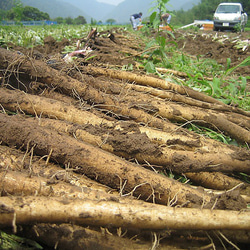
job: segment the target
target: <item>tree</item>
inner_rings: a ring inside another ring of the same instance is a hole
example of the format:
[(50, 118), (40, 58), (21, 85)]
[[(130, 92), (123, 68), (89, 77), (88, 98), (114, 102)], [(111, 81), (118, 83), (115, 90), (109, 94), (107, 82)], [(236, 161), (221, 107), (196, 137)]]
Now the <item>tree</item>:
[(55, 21), (59, 24), (63, 24), (64, 22), (64, 18), (62, 17), (58, 17), (53, 20)]
[(87, 23), (85, 18), (82, 16), (78, 16), (78, 17), (74, 19), (74, 24), (81, 25), (82, 23), (82, 25)]
[(6, 11), (5, 11), (1, 9), (0, 10), (0, 21), (4, 20), (6, 16)]
[(107, 19), (106, 22), (111, 25), (116, 22), (116, 20), (111, 18), (109, 19)]
[(96, 20), (92, 18), (91, 19), (91, 25), (96, 25), (97, 24), (97, 20)]
[(69, 17), (66, 17), (65, 19), (65, 23), (68, 24), (73, 24), (73, 18)]
[(22, 20), (26, 21), (35, 20), (35, 21), (42, 20), (49, 20), (50, 18), (48, 13), (43, 12), (39, 11), (39, 9), (29, 6), (25, 6), (23, 9), (23, 16)]
[(16, 1), (18, 2), (15, 2), (14, 8), (13, 6), (7, 13), (7, 18), (10, 20), (21, 21), (23, 16), (23, 6), (21, 2), (20, 1)]
[(25, 21), (36, 20), (34, 21), (43, 20), (50, 20), (49, 14), (48, 13), (42, 12), (38, 9), (30, 6), (27, 6), (23, 7), (22, 3), (19, 1), (14, 1), (14, 7), (7, 11), (5, 17), (10, 20), (21, 21)]
[[(6, 0), (2, 1), (4, 0), (0, 1), (0, 9), (5, 10), (5, 11), (11, 9), (13, 6), (14, 8), (15, 2), (16, 2), (18, 1), (9, 0)], [(19, 0), (18, 3), (19, 2), (20, 2)]]

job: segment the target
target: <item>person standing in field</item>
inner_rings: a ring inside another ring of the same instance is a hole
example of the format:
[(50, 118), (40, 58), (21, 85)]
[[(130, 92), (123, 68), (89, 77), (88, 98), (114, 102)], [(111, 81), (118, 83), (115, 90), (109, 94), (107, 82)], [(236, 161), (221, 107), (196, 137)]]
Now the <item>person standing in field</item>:
[(169, 13), (165, 13), (161, 15), (161, 20), (163, 25), (165, 25), (170, 24), (171, 18), (172, 17)]
[(141, 23), (141, 21), (142, 13), (140, 12), (141, 13), (131, 15), (130, 18), (131, 23), (134, 30), (137, 30), (137, 20), (138, 18)]

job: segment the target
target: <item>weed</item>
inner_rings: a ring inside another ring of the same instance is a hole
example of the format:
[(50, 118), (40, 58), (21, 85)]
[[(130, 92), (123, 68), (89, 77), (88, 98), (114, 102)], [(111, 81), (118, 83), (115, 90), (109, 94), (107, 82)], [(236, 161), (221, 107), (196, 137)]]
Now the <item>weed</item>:
[(0, 231), (0, 249), (28, 249), (43, 249), (39, 244), (34, 241), (17, 236), (12, 234), (8, 234), (2, 231)]

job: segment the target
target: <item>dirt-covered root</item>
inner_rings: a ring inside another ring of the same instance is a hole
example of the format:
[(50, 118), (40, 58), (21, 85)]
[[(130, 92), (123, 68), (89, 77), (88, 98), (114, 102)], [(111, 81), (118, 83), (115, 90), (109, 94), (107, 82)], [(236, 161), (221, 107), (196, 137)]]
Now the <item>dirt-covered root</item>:
[(250, 196), (250, 185), (242, 181), (229, 176), (220, 172), (202, 172), (194, 173), (190, 172), (185, 174), (186, 177), (191, 179), (193, 183), (197, 184), (206, 188), (208, 188), (216, 190), (225, 190), (236, 189), (236, 188), (240, 189), (242, 194), (245, 194)]
[[(189, 122), (201, 124), (210, 128), (221, 131), (242, 143), (250, 141), (249, 127), (250, 129), (250, 113), (234, 107), (229, 106), (224, 104), (210, 103), (193, 99), (188, 96), (183, 96), (178, 93), (168, 92), (153, 88), (139, 86), (135, 84), (122, 84), (108, 83), (103, 81), (99, 83), (91, 81), (91, 85), (101, 90), (106, 93), (110, 92), (110, 95), (114, 95), (122, 104), (126, 102), (130, 106), (139, 110), (147, 110), (148, 113), (151, 113), (167, 119), (174, 122), (179, 121), (177, 122), (185, 123)], [(156, 97), (152, 98), (152, 93)], [(116, 113), (115, 109), (112, 110)]]
[[(155, 123), (157, 129), (146, 126), (137, 126), (134, 121), (130, 119), (131, 125), (125, 125), (125, 122), (114, 119), (107, 115), (93, 113), (94, 109), (89, 110), (92, 112), (87, 112), (85, 106), (73, 105), (73, 99), (64, 95), (59, 94), (56, 92), (51, 92), (47, 94), (43, 93), (43, 95), (33, 95), (17, 90), (11, 90), (4, 88), (0, 88), (0, 97), (2, 108), (14, 112), (28, 114), (37, 117), (47, 117), (66, 121), (80, 125), (86, 125), (99, 126), (119, 130), (123, 132), (127, 129), (141, 131), (141, 133), (146, 133), (149, 138), (153, 141), (158, 142), (159, 145), (169, 142), (166, 144), (173, 146), (172, 144), (179, 144), (186, 149), (191, 150), (201, 146), (208, 143), (212, 144), (212, 149), (216, 143), (214, 140), (209, 140), (207, 137), (205, 141), (201, 139), (204, 138), (171, 123), (158, 119), (154, 119), (152, 116), (138, 110), (134, 110), (137, 115), (141, 115), (141, 119), (146, 122), (151, 120), (152, 123)], [(145, 118), (142, 118), (144, 114)]]
[[(2, 176), (2, 189), (9, 194), (23, 194), (30, 195), (34, 194), (45, 195), (61, 195), (65, 197), (86, 197), (86, 194), (89, 198), (93, 199), (102, 197), (102, 199), (120, 199), (115, 191), (92, 180), (82, 175), (73, 172), (73, 169), (67, 167), (64, 169), (52, 164), (47, 161), (48, 157), (44, 159), (37, 157), (32, 154), (32, 149), (28, 152), (24, 152), (4, 146), (0, 146), (0, 158), (1, 162), (0, 167), (0, 176)], [(249, 185), (233, 178), (220, 173), (215, 173), (202, 172), (198, 173), (185, 173), (186, 177), (191, 179), (192, 182), (200, 185), (201, 186), (215, 190), (226, 190), (238, 188), (240, 189), (240, 194), (249, 199), (250, 193)]]
[[(219, 171), (228, 173), (237, 171), (240, 172), (249, 173), (250, 164), (248, 151), (237, 147), (231, 147), (222, 144), (220, 148), (215, 146), (208, 151), (208, 147), (197, 147), (192, 150), (186, 150), (185, 144), (181, 144), (181, 142), (185, 141), (180, 138), (173, 138), (171, 146), (163, 143), (159, 146), (147, 137), (147, 128), (145, 129), (146, 133), (139, 133), (137, 126), (134, 131), (128, 122), (126, 131), (126, 123), (121, 131), (102, 127), (97, 127), (89, 125), (83, 126), (75, 126), (57, 120), (45, 119), (39, 118), (39, 125), (46, 127), (71, 135), (73, 134), (76, 138), (101, 148), (116, 155), (123, 157), (128, 160), (136, 159), (139, 163), (144, 164), (155, 165), (160, 166), (178, 173), (206, 171)], [(189, 141), (192, 145), (192, 140), (186, 141), (187, 146)], [(148, 129), (150, 133), (153, 130)], [(175, 140), (177, 144), (173, 144)]]
[[(26, 150), (28, 148), (33, 150), (34, 154), (42, 156), (49, 155), (51, 160), (65, 166), (69, 166), (78, 172), (84, 174), (88, 177), (96, 180), (103, 184), (115, 189), (119, 190), (121, 195), (133, 195), (142, 199), (147, 200), (166, 205), (168, 204), (192, 207), (202, 206), (206, 207), (219, 206), (223, 204), (217, 201), (221, 199), (217, 196), (216, 204), (214, 204), (213, 195), (210, 195), (201, 190), (197, 190), (188, 185), (185, 185), (149, 170), (145, 169), (140, 166), (126, 161), (121, 158), (106, 152), (100, 149), (55, 131), (47, 129), (37, 126), (36, 122), (32, 124), (30, 120), (27, 122), (25, 118), (15, 116), (9, 117), (0, 113), (0, 139), (2, 143), (11, 146), (20, 147)], [(238, 197), (234, 197), (244, 209), (246, 205), (238, 194)], [(235, 205), (229, 198), (230, 203), (226, 206), (229, 210), (232, 203), (232, 209), (235, 209)]]
[(38, 117), (43, 117), (41, 116), (50, 117), (56, 119), (68, 121), (72, 123), (75, 123), (80, 125), (89, 124), (100, 126), (102, 124), (108, 127), (113, 127), (115, 122), (96, 115), (83, 109), (76, 108), (75, 106), (71, 104), (37, 95), (28, 94), (22, 91), (16, 90), (11, 90), (4, 88), (0, 88), (0, 102), (3, 108), (7, 110), (17, 112), (29, 114)]
[(203, 110), (196, 108), (195, 110), (194, 108), (190, 109), (189, 107), (185, 107), (175, 104), (168, 104), (170, 105), (160, 106), (159, 115), (173, 121), (190, 122), (194, 121), (199, 124), (205, 124), (206, 126), (215, 128), (215, 129), (223, 132), (227, 135), (229, 135), (233, 138), (240, 142), (245, 143), (250, 143), (250, 133), (248, 129), (250, 128), (250, 120), (248, 116), (240, 118), (242, 122), (238, 119), (232, 119), (230, 116), (229, 118), (224, 114), (214, 112), (216, 111), (207, 110)]
[(135, 74), (133, 73), (116, 70), (115, 70), (93, 67), (87, 66), (89, 67), (82, 67), (82, 72), (90, 74), (94, 76), (103, 75), (122, 80), (127, 80), (134, 83), (141, 84), (147, 86), (151, 86), (155, 88), (158, 88), (166, 90), (171, 90), (184, 95), (191, 97), (195, 99), (204, 101), (205, 102), (222, 104), (218, 101), (213, 98), (206, 95), (193, 90), (190, 88), (178, 85), (158, 78), (141, 75)]
[(250, 117), (250, 112), (248, 112), (236, 107), (227, 105), (223, 103), (219, 104), (215, 103), (211, 103), (191, 98), (191, 97), (183, 95), (173, 91), (163, 90), (148, 86), (143, 86), (132, 83), (125, 82), (124, 84), (118, 84), (114, 82), (108, 82), (104, 80), (93, 80), (93, 78), (91, 82), (90, 80), (91, 85), (104, 91), (111, 94), (115, 91), (119, 93), (123, 88), (123, 92), (128, 91), (134, 90), (138, 92), (150, 94), (151, 95), (165, 100), (166, 101), (185, 104), (190, 106), (199, 107), (203, 109), (209, 109), (223, 112), (228, 111), (226, 112), (231, 112), (241, 114)]
[[(27, 196), (25, 197), (0, 197), (0, 205), (1, 209), (0, 220), (0, 226), (24, 225), (38, 223), (65, 223), (69, 221), (79, 225), (89, 225), (106, 227), (110, 225), (117, 227), (122, 227), (130, 229), (159, 230), (174, 229), (183, 230), (181, 229), (196, 230), (221, 230), (225, 229), (238, 230), (250, 230), (250, 212), (227, 211), (206, 209), (184, 208), (174, 208), (161, 205), (151, 204), (140, 201), (133, 201), (133, 203), (121, 203), (113, 201), (98, 201), (75, 199), (68, 199), (57, 197), (45, 197)], [(15, 213), (15, 221), (12, 220)]]
[[(99, 229), (91, 229), (88, 227), (82, 227), (77, 225), (67, 224), (36, 224), (31, 227), (25, 226), (22, 231), (21, 234), (29, 235), (32, 239), (39, 243), (52, 249), (56, 247), (61, 250), (80, 250), (84, 249), (93, 250), (99, 249), (106, 250), (116, 250), (118, 249), (125, 250), (129, 249), (140, 250), (150, 249), (153, 244), (150, 240), (138, 240), (136, 237), (133, 241), (123, 235), (126, 234), (126, 229), (117, 229), (117, 232), (113, 233), (112, 231), (105, 228)], [(170, 250), (174, 248), (174, 244), (164, 244), (167, 248), (163, 248)]]
[[(97, 90), (85, 83), (81, 82), (66, 75), (60, 75), (58, 71), (48, 67), (45, 63), (27, 58), (1, 49), (3, 54), (0, 58), (0, 63), (6, 70), (6, 74), (10, 72), (22, 71), (22, 74), (19, 74), (18, 78), (18, 83), (21, 82), (21, 78), (27, 78), (27, 74), (31, 79), (35, 79), (49, 85), (54, 88), (55, 87), (68, 94), (72, 95), (73, 90), (84, 100), (95, 104), (97, 108), (109, 110), (119, 116), (123, 116), (153, 126), (160, 122), (154, 117), (158, 115), (162, 116), (168, 119), (187, 121), (195, 120), (199, 122), (204, 122), (216, 127), (222, 131), (224, 131), (241, 142), (250, 142), (250, 135), (248, 131), (236, 124), (226, 119), (222, 116), (214, 114), (206, 114), (208, 113), (195, 110), (191, 112), (186, 112), (186, 109), (180, 107), (177, 109), (174, 107), (167, 108), (167, 105), (156, 107), (158, 106), (153, 105), (155, 109), (153, 112), (154, 116), (150, 115), (150, 111), (144, 112), (140, 109), (141, 103), (134, 103), (134, 99), (128, 99), (125, 104), (123, 100), (120, 101), (113, 97)], [(177, 85), (169, 88), (178, 92), (182, 90), (183, 94), (188, 94), (189, 97), (209, 102), (221, 104), (214, 99), (191, 89)], [(165, 81), (152, 77), (151, 81), (156, 82), (161, 81), (162, 87), (166, 85)], [(117, 71), (116, 75), (122, 75), (124, 72)], [(8, 79), (7, 74), (4, 78), (4, 83)], [(137, 79), (133, 79), (134, 82), (138, 81)], [(86, 70), (90, 70), (92, 68), (86, 68)], [(160, 87), (157, 83), (155, 87)], [(169, 123), (167, 127), (171, 127)], [(183, 88), (185, 89), (183, 93)]]
[[(23, 176), (32, 179), (33, 176), (42, 178), (45, 185), (51, 185), (56, 184), (59, 182), (63, 182), (77, 187), (81, 187), (81, 192), (84, 188), (100, 191), (104, 193), (104, 195), (108, 193), (110, 194), (119, 195), (114, 190), (95, 181), (90, 179), (83, 175), (75, 173), (73, 169), (69, 166), (65, 166), (64, 168), (50, 162), (49, 161), (50, 155), (39, 157), (35, 156), (32, 148), (26, 150), (26, 152), (5, 146), (0, 145), (0, 171), (5, 172), (10, 172), (14, 171)], [(32, 187), (28, 185), (29, 193), (33, 193)], [(22, 183), (23, 182), (17, 179), (17, 183), (14, 183), (14, 187), (18, 183)], [(14, 188), (11, 183), (10, 188)], [(20, 185), (21, 190), (22, 189), (22, 185)], [(39, 191), (40, 187), (36, 189)]]
[(200, 232), (202, 231), (187, 231), (177, 230), (179, 231), (168, 230), (152, 232), (135, 230), (135, 231), (128, 230), (124, 228), (105, 228), (85, 227), (69, 224), (47, 224), (42, 223), (32, 226), (22, 226), (22, 230), (19, 234), (24, 235), (28, 235), (35, 241), (52, 248), (56, 246), (60, 249), (69, 250), (67, 249), (78, 250), (87, 249), (91, 250), (102, 249), (106, 250), (119, 249), (125, 250), (130, 249), (138, 250), (143, 249), (152, 249), (153, 246), (160, 250), (178, 250), (185, 249), (192, 239), (192, 247), (200, 248), (213, 245), (210, 240), (212, 240), (217, 249), (222, 241), (225, 247), (231, 247), (230, 243), (226, 242), (229, 240), (235, 243), (245, 242), (246, 243), (250, 241), (249, 232), (238, 230), (217, 231), (219, 230)]
[(0, 170), (0, 177), (2, 181), (1, 184), (1, 189), (10, 195), (31, 195), (52, 196), (50, 195), (61, 197), (72, 198), (87, 199), (85, 198), (92, 199), (97, 199), (97, 200), (101, 199), (105, 200), (106, 199), (115, 199), (115, 196), (110, 195), (107, 193), (99, 190), (95, 190), (91, 188), (74, 186), (70, 184), (58, 181), (52, 180), (47, 179), (39, 176), (30, 176), (29, 173), (13, 171), (4, 171)]
[[(190, 133), (186, 134), (175, 131), (171, 131), (165, 132), (148, 127), (138, 125), (132, 122), (116, 121), (109, 120), (85, 110), (79, 109), (73, 105), (57, 100), (40, 96), (28, 94), (17, 90), (9, 90), (2, 87), (0, 90), (1, 104), (4, 109), (15, 112), (22, 112), (38, 117), (37, 121), (39, 125), (44, 126), (66, 133), (100, 148), (127, 159), (135, 159), (142, 164), (148, 162), (149, 164), (163, 166), (174, 171), (179, 173), (195, 171), (218, 171), (229, 172), (236, 171), (248, 173), (250, 164), (249, 159), (249, 151), (217, 142), (197, 136)], [(56, 120), (46, 119), (42, 119), (42, 116), (56, 118)], [(70, 122), (66, 123), (58, 120), (58, 119)]]

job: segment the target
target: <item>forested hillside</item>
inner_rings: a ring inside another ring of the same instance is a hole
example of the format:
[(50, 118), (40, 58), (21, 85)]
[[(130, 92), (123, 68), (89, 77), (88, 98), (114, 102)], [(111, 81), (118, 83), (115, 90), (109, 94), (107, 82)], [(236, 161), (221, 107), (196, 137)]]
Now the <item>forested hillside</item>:
[[(142, 12), (143, 14), (143, 18), (148, 17), (152, 11), (150, 13), (150, 9), (151, 9), (155, 6), (155, 2), (152, 0), (136, 0), (138, 1), (130, 0), (125, 0), (125, 1), (121, 3), (111, 12), (106, 15), (104, 19), (111, 18), (112, 18), (116, 20), (121, 23), (124, 23), (129, 22), (129, 18), (131, 14), (133, 14), (137, 12)], [(201, 1), (199, 0), (180, 0), (178, 1), (174, 0), (170, 0), (167, 4), (167, 9), (171, 11), (176, 10), (181, 10), (179, 9), (187, 10), (191, 8), (196, 4), (197, 4)]]
[[(114, 19), (118, 23), (124, 24), (129, 22), (129, 16), (134, 13), (139, 12), (143, 12), (143, 18), (144, 18), (150, 15), (150, 10), (155, 4), (153, 0), (126, 0), (116, 6), (98, 2), (94, 0), (19, 0), (26, 6), (31, 6), (37, 8), (41, 11), (49, 14), (50, 18), (53, 19), (60, 17), (66, 18), (68, 17), (75, 18), (79, 16), (83, 16), (89, 24), (91, 20), (106, 22), (107, 19)], [(207, 19), (212, 20), (214, 11), (221, 0), (179, 0), (181, 1), (170, 0), (167, 5), (167, 9), (173, 13), (171, 24), (174, 25), (185, 25), (191, 23), (195, 20), (202, 20)], [(0, 20), (3, 20), (3, 12), (14, 6), (14, 0), (2, 0), (0, 3)], [(244, 9), (250, 17), (250, 4), (249, 0), (242, 0), (241, 2), (243, 5)], [(238, 0), (224, 0), (224, 2), (238, 2)]]
[(116, 7), (115, 5), (105, 4), (107, 3), (98, 2), (95, 0), (62, 0), (73, 5), (78, 8), (82, 11), (86, 13), (91, 17), (98, 21), (101, 20), (104, 22), (111, 17), (108, 16), (106, 19), (107, 14), (114, 10)]
[(81, 9), (74, 5), (63, 1), (57, 0), (30, 0), (21, 0), (22, 3), (26, 6), (31, 6), (39, 9), (40, 10), (49, 14), (51, 18), (61, 17), (66, 18), (66, 17), (70, 17), (74, 18), (78, 16), (84, 16), (88, 22), (89, 20), (90, 22), (90, 15), (89, 15)]
[(1, 0), (0, 3), (0, 9), (4, 10), (8, 10), (8, 9), (12, 8), (14, 3), (13, 0)]
[[(101, 20), (101, 21), (105, 22), (106, 20), (111, 18), (115, 19), (117, 23), (128, 23), (130, 15), (138, 11), (143, 12), (143, 17), (146, 17), (150, 15), (149, 9), (155, 5), (152, 0), (126, 0), (117, 6), (112, 5), (99, 2), (95, 0), (19, 0), (26, 6), (31, 6), (37, 8), (41, 11), (48, 13), (51, 18), (53, 19), (57, 17), (64, 17), (62, 18), (70, 17), (74, 18), (80, 16), (84, 16), (87, 22), (91, 22), (91, 18), (97, 21)], [(191, 8), (201, 0), (179, 0), (181, 1), (170, 0), (166, 7), (170, 10), (178, 10), (180, 9), (187, 10)], [(10, 9), (13, 5), (14, 0), (5, 0), (0, 2), (0, 8), (5, 10)]]

